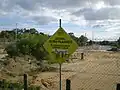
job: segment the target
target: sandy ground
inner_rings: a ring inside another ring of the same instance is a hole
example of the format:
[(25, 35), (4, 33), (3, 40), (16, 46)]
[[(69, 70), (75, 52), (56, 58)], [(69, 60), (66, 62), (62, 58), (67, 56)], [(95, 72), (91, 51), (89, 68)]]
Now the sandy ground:
[[(116, 90), (116, 84), (119, 83), (120, 83), (120, 53), (106, 52), (104, 52), (90, 51), (85, 53), (85, 59), (81, 61), (78, 55), (78, 59), (74, 61), (73, 59), (73, 63), (64, 63), (62, 66), (62, 90), (65, 90), (65, 81), (66, 79), (70, 79), (71, 81), (71, 90)], [(35, 80), (35, 84), (39, 84), (41, 79), (41, 78), (45, 80), (47, 81), (45, 82), (53, 83), (48, 85), (48, 89), (47, 88), (41, 89), (43, 90), (59, 90), (59, 71), (57, 72), (45, 72), (38, 74)]]
[[(120, 52), (115, 53), (115, 52), (96, 51), (95, 51), (85, 51), (84, 60), (80, 60), (80, 53), (77, 54), (77, 59), (74, 59), (70, 62), (72, 63), (66, 63), (62, 64), (62, 90), (67, 90), (65, 89), (66, 85), (66, 79), (70, 79), (71, 81), (71, 90), (116, 90), (116, 87), (117, 83), (120, 83)], [(29, 76), (28, 78), (32, 78), (33, 79), (29, 82), (32, 84), (37, 85), (42, 85), (42, 89), (40, 90), (59, 90), (59, 70), (52, 72), (41, 72), (33, 76)], [(55, 64), (57, 65), (51, 65), (58, 68), (59, 68), (59, 64)], [(19, 79), (22, 80), (22, 78)], [(2, 77), (1, 74), (0, 76)], [(17, 76), (16, 78), (18, 78)]]

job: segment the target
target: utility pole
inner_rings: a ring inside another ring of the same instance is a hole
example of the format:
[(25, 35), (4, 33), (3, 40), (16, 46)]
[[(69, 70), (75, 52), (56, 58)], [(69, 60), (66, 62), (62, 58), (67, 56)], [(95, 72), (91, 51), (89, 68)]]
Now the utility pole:
[(92, 48), (93, 50), (94, 38), (94, 32), (92, 30)]
[(18, 23), (16, 23), (16, 31), (15, 40), (17, 43), (17, 36), (18, 30), (17, 29)]
[[(86, 50), (87, 41), (86, 43), (85, 41), (85, 45), (84, 50)], [(86, 32), (85, 34), (85, 39), (86, 37)]]

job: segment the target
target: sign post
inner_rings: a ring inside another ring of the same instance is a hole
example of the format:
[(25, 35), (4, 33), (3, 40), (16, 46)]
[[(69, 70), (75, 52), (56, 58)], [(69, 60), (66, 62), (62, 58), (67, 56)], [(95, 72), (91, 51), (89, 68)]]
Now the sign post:
[(46, 50), (47, 52), (48, 50), (48, 52), (52, 58), (52, 62), (59, 63), (60, 68), (59, 66), (60, 81), (60, 90), (62, 90), (62, 86), (61, 73), (61, 68), (63, 61), (64, 63), (66, 59), (68, 59), (71, 54), (76, 50), (78, 46), (76, 42), (69, 36), (61, 26), (61, 18), (59, 21), (59, 29), (43, 44), (45, 45), (43, 45)]
[(59, 63), (60, 67), (59, 66), (59, 71), (60, 79), (59, 84), (60, 82), (60, 88), (59, 86), (60, 90), (62, 90), (62, 86), (61, 75), (61, 63)]
[[(59, 67), (60, 65), (59, 69), (60, 81), (59, 80), (60, 85), (59, 89), (60, 87), (60, 90), (62, 90), (62, 86), (61, 75), (61, 71), (62, 67), (61, 69), (61, 63), (59, 63)], [(61, 18), (59, 21), (59, 26), (61, 29)]]

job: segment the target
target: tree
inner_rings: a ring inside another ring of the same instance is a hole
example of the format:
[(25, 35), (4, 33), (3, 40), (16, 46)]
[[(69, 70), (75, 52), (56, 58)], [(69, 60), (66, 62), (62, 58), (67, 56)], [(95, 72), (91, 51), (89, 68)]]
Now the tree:
[(39, 32), (34, 28), (30, 28), (29, 32), (32, 34), (37, 34)]
[(38, 32), (35, 28), (31, 28), (29, 29), (25, 29), (24, 28), (23, 33), (35, 34), (38, 34)]
[(93, 41), (91, 39), (88, 43), (88, 45), (92, 45), (93, 43)]
[(17, 54), (19, 53), (17, 49), (17, 47), (15, 43), (8, 45), (5, 49), (8, 55), (12, 58), (19, 55)]
[(100, 45), (110, 45), (110, 42), (108, 41), (103, 40), (105, 41), (100, 42)]
[(22, 55), (28, 55), (32, 56), (36, 58), (36, 60), (40, 61), (41, 64), (45, 58), (46, 59), (48, 55), (43, 46), (44, 42), (48, 39), (48, 36), (47, 35), (35, 34), (22, 34), (20, 39), (15, 43), (14, 44), (7, 47), (6, 48), (5, 50), (7, 51), (8, 55), (12, 56), (13, 58), (13, 56)]
[(71, 35), (69, 36), (74, 36), (74, 33), (71, 32), (67, 34)]
[(120, 36), (119, 39), (117, 41), (117, 47), (120, 48)]
[(0, 36), (0, 38), (3, 38), (4, 40), (5, 42), (5, 40), (8, 41), (13, 41), (15, 38), (15, 32), (13, 31), (9, 31), (5, 30), (7, 31), (1, 31)]
[(117, 41), (120, 46), (120, 36), (119, 39)]
[(68, 33), (72, 39), (76, 41), (77, 45), (78, 43), (78, 37), (75, 36), (74, 33), (70, 32), (72, 33)]
[(78, 38), (78, 44), (81, 46), (87, 45), (88, 38), (82, 35)]

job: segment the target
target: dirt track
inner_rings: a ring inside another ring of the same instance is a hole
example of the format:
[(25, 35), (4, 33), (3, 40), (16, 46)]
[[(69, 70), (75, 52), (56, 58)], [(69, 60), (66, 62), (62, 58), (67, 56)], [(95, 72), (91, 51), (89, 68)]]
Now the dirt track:
[[(71, 90), (116, 90), (116, 84), (119, 83), (120, 83), (120, 53), (116, 53), (100, 52), (86, 52), (85, 57), (86, 58), (82, 61), (79, 59), (73, 63), (66, 63), (62, 65), (62, 87), (63, 89), (61, 90), (65, 90), (65, 80), (69, 78), (71, 81)], [(49, 80), (54, 83), (52, 87), (47, 90), (59, 90), (59, 73), (57, 72), (49, 72), (47, 73), (42, 73), (38, 75), (39, 77), (44, 78), (47, 80)]]

